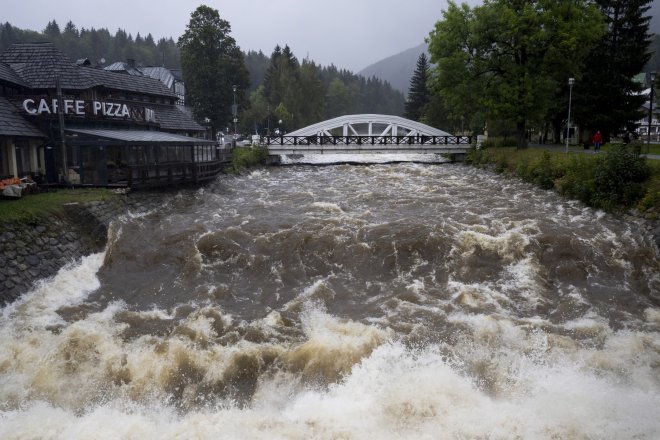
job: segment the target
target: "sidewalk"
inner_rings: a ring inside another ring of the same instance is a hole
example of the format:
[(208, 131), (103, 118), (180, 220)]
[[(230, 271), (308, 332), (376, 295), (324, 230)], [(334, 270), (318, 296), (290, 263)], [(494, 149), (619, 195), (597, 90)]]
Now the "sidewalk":
[[(544, 149), (550, 151), (560, 151), (562, 152), (566, 150), (565, 145), (551, 144), (546, 144), (530, 143), (527, 145), (531, 148), (537, 148)], [(589, 149), (585, 149), (581, 147), (573, 145), (569, 145), (568, 151), (571, 153), (590, 154), (598, 154), (593, 150), (593, 146)], [(660, 160), (660, 155), (650, 154), (651, 155), (641, 154), (642, 157), (646, 157), (652, 160)]]

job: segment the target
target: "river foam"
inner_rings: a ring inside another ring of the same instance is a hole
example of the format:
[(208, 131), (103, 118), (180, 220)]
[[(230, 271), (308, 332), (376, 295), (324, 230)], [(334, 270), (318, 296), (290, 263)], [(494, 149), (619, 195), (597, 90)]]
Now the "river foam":
[(513, 439), (654, 439), (660, 437), (660, 313), (652, 298), (659, 288), (657, 252), (633, 226), (546, 193), (478, 171), (451, 166), (398, 165), (267, 169), (244, 177), (229, 177), (202, 191), (181, 192), (168, 206), (136, 218), (127, 217), (111, 228), (107, 251), (73, 263), (3, 310), (0, 316), (0, 439), (182, 438), (355, 439), (445, 438)]

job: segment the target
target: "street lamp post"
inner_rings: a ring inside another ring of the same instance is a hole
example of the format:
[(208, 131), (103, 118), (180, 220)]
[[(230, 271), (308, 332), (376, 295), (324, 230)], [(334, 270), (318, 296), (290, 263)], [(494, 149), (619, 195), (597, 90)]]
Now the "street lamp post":
[(571, 110), (572, 92), (572, 88), (575, 82), (575, 78), (570, 78), (568, 79), (569, 89), (569, 95), (568, 116), (567, 120), (566, 139), (566, 144), (565, 149), (566, 155), (568, 152), (569, 141), (570, 131), (570, 126)]
[(234, 85), (232, 86), (233, 92), (233, 101), (232, 110), (234, 126), (234, 133), (233, 138), (236, 139), (236, 135), (237, 125), (236, 127), (237, 121), (237, 112), (236, 97), (236, 93), (237, 87), (238, 86)]
[(650, 150), (650, 146), (651, 128), (653, 109), (654, 89), (654, 85), (656, 74), (655, 72), (650, 72), (650, 83), (651, 89), (650, 94), (649, 113), (647, 131), (647, 143), (646, 154), (649, 154)]

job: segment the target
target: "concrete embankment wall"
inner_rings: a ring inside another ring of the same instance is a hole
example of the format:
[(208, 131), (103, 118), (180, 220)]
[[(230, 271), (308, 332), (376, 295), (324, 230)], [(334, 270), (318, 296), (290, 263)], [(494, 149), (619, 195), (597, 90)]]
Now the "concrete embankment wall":
[(65, 207), (65, 214), (57, 216), (53, 215), (25, 222), (0, 222), (0, 307), (11, 302), (31, 289), (36, 281), (55, 275), (66, 264), (77, 260), (86, 255), (103, 250), (106, 244), (108, 227), (112, 221), (130, 210), (134, 212), (142, 212), (159, 205), (163, 202), (164, 195), (148, 193), (139, 195), (122, 195), (107, 201), (88, 202), (83, 204), (70, 204)]

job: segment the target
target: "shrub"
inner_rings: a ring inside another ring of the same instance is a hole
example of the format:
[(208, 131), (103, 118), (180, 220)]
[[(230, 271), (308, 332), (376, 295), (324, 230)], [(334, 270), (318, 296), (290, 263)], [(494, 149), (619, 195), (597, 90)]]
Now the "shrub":
[(572, 155), (563, 168), (564, 174), (555, 181), (555, 188), (559, 194), (577, 199), (586, 204), (590, 204), (593, 197), (594, 182), (593, 175), (593, 158), (581, 155)]
[(550, 189), (554, 187), (554, 181), (557, 176), (553, 166), (550, 153), (548, 151), (544, 151), (541, 157), (532, 167), (528, 175), (528, 179), (538, 186), (544, 189)]
[(237, 147), (232, 150), (232, 162), (229, 171), (237, 173), (245, 169), (254, 167), (260, 165), (264, 165), (267, 163), (268, 153), (268, 149), (265, 147)]
[(517, 147), (516, 139), (511, 137), (493, 137), (485, 140), (482, 144), (482, 148), (494, 148), (513, 147)]
[(609, 210), (619, 207), (629, 207), (637, 203), (644, 195), (643, 183), (650, 177), (650, 168), (644, 158), (624, 146), (617, 146), (596, 159), (593, 175), (594, 191), (592, 202), (593, 206)]
[(477, 149), (474, 145), (466, 154), (464, 161), (464, 163), (473, 165), (478, 166), (482, 164), (485, 159), (486, 154), (485, 154), (483, 149)]

